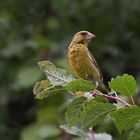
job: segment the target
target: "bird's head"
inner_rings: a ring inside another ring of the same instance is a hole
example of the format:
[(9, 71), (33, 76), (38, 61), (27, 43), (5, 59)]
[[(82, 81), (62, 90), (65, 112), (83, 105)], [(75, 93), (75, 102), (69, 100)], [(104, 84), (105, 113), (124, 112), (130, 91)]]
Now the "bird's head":
[(91, 40), (92, 39), (96, 36), (95, 35), (87, 31), (79, 31), (81, 32), (76, 33), (73, 38), (72, 41), (74, 43), (83, 44), (87, 46), (88, 44)]

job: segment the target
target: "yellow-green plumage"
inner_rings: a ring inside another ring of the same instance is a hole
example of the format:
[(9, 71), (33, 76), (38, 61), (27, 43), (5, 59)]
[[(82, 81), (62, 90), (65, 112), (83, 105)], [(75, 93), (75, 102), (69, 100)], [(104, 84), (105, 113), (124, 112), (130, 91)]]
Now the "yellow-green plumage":
[[(108, 91), (104, 85), (103, 82), (103, 77), (100, 69), (96, 61), (93, 56), (90, 52), (87, 47), (88, 47), (88, 43), (90, 42), (91, 38), (89, 39), (87, 39), (86, 35), (89, 34), (92, 36), (92, 34), (86, 31), (82, 31), (80, 32), (79, 32), (74, 36), (72, 41), (68, 49), (68, 55), (69, 63), (71, 67), (73, 74), (77, 77), (84, 78), (82, 79), (92, 80), (92, 81), (97, 83), (98, 81), (98, 87), (97, 87), (100, 91), (104, 93), (108, 93)], [(80, 34), (84, 32), (86, 33), (84, 34)]]

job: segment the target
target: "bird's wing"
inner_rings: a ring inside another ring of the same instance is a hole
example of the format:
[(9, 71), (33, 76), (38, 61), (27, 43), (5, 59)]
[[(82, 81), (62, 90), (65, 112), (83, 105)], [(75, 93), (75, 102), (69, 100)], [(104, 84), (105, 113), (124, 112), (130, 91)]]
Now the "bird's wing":
[(94, 66), (95, 64), (95, 66), (98, 70), (100, 74), (101, 81), (103, 81), (103, 76), (100, 68), (95, 59), (90, 51), (88, 51), (88, 55), (90, 60), (93, 64)]

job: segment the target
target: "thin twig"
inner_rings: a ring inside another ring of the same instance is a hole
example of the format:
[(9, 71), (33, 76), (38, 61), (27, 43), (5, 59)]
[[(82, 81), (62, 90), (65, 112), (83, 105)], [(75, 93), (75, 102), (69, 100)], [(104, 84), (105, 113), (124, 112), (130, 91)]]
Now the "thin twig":
[(89, 136), (92, 140), (96, 140), (94, 133), (92, 126), (90, 129), (89, 127)]
[(118, 97), (112, 96), (105, 94), (104, 94), (97, 90), (95, 90), (92, 92), (94, 97), (95, 96), (97, 95), (98, 96), (102, 96), (107, 98), (114, 99), (119, 102), (120, 102), (126, 106), (132, 106), (130, 104)]
[(126, 106), (119, 106), (121, 107), (117, 107), (117, 109), (121, 109), (125, 107)]
[(135, 102), (132, 96), (130, 96), (133, 106), (134, 104), (135, 106)]

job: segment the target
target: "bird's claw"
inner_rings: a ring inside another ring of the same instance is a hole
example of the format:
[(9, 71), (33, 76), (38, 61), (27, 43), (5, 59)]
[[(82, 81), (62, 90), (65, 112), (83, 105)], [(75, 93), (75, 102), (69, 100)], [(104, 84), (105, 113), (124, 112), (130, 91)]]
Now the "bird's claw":
[(95, 97), (91, 94), (89, 93), (91, 92), (85, 92), (84, 94), (84, 98), (85, 97), (89, 100), (93, 99)]
[(96, 90), (99, 84), (98, 81), (95, 81), (95, 86)]
[(113, 90), (112, 89), (110, 93), (109, 91), (109, 95), (113, 96), (118, 97), (117, 93)]

